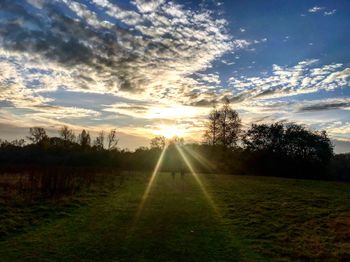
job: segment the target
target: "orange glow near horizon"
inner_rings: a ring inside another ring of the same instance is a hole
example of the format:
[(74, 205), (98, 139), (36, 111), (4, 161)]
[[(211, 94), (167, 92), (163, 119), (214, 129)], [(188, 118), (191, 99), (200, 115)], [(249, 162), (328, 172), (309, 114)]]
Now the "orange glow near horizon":
[(160, 135), (165, 137), (169, 139), (170, 138), (177, 137), (181, 137), (185, 136), (186, 132), (185, 129), (181, 128), (180, 128), (176, 125), (160, 125), (158, 130), (154, 132), (156, 135)]

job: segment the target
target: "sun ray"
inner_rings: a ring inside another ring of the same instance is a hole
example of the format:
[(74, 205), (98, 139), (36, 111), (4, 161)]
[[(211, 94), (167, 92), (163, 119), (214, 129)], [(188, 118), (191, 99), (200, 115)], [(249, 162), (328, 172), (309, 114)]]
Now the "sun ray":
[(186, 152), (192, 155), (190, 156), (192, 156), (198, 161), (205, 167), (210, 169), (211, 170), (215, 170), (215, 168), (214, 164), (197, 152), (190, 148), (186, 146), (184, 148)]
[(182, 148), (177, 145), (176, 146), (176, 147), (181, 156), (185, 162), (191, 173), (195, 179), (203, 193), (209, 204), (212, 207), (216, 214), (220, 216), (220, 213), (216, 205), (207, 191), (205, 187), (200, 179), (198, 175), (193, 168), (190, 162), (186, 156)]
[(153, 184), (155, 179), (157, 175), (163, 160), (165, 153), (167, 149), (167, 146), (165, 146), (161, 153), (154, 170), (149, 181), (146, 189), (141, 199), (141, 201), (138, 207), (137, 212), (135, 216), (134, 222), (136, 223), (138, 220), (142, 212), (146, 201), (148, 197)]

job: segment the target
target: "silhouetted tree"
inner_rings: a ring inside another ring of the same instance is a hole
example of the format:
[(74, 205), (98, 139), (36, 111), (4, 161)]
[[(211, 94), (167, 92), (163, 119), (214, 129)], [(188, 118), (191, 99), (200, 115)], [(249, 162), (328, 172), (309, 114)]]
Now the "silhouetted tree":
[(243, 144), (250, 158), (247, 168), (254, 167), (256, 172), (269, 173), (274, 173), (278, 172), (278, 176), (286, 176), (312, 177), (316, 178), (325, 175), (327, 166), (333, 155), (333, 147), (329, 139), (324, 131), (320, 132), (306, 129), (305, 127), (294, 123), (285, 125), (280, 122), (269, 125), (265, 124), (253, 124), (243, 137)]
[(104, 131), (101, 131), (95, 139), (94, 141), (94, 145), (98, 150), (102, 150), (104, 149), (104, 145), (105, 135)]
[(234, 147), (237, 145), (239, 138), (241, 130), (241, 121), (239, 117), (237, 112), (230, 107), (230, 103), (228, 99), (226, 99), (223, 105), (218, 111), (215, 106), (209, 115), (209, 120), (208, 124), (207, 129), (204, 136), (207, 144), (212, 145), (221, 145), (225, 148)]
[(79, 136), (78, 139), (80, 145), (84, 148), (90, 147), (91, 145), (91, 141), (90, 134), (85, 130), (83, 130)]
[(221, 144), (226, 148), (231, 147), (235, 147), (237, 144), (241, 130), (241, 121), (239, 117), (237, 112), (230, 107), (230, 103), (228, 99), (226, 99), (224, 104), (221, 110), (220, 109), (219, 126), (219, 139)]
[(74, 142), (75, 138), (75, 134), (74, 134), (73, 130), (69, 129), (68, 126), (64, 126), (59, 130), (59, 134), (62, 139), (66, 142)]
[(217, 144), (219, 140), (219, 128), (220, 112), (217, 110), (216, 105), (214, 105), (212, 110), (209, 115), (208, 120), (207, 129), (205, 132), (204, 137), (207, 144), (212, 145), (217, 145)]
[(152, 148), (163, 149), (165, 147), (166, 143), (166, 138), (163, 136), (157, 136), (152, 139), (151, 138), (150, 147)]
[(16, 139), (12, 141), (11, 144), (18, 147), (23, 147), (26, 143), (24, 139)]
[(323, 163), (328, 163), (333, 155), (333, 146), (325, 131), (312, 131), (308, 130), (303, 126), (291, 123), (287, 125), (285, 131), (284, 137), (285, 143), (285, 151), (288, 155), (298, 159), (309, 160), (315, 161)]
[(270, 125), (264, 124), (252, 124), (251, 128), (243, 135), (243, 141), (245, 148), (251, 151), (265, 151), (276, 152), (284, 150), (284, 127), (283, 123), (278, 122)]
[(116, 129), (112, 129), (109, 133), (107, 137), (107, 149), (109, 150), (113, 150), (117, 148), (117, 143), (118, 145), (119, 139), (117, 138), (117, 134)]
[(41, 142), (47, 139), (48, 137), (44, 128), (40, 127), (34, 127), (29, 129), (29, 133), (30, 135), (26, 137), (33, 143), (36, 144)]
[(185, 142), (184, 139), (184, 138), (177, 136), (175, 136), (173, 137), (169, 139), (168, 140), (169, 147), (171, 145), (183, 146)]

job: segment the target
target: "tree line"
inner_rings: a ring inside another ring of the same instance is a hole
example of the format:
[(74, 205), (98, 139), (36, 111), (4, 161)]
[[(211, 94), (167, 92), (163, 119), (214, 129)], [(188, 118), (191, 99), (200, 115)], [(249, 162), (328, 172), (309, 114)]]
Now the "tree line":
[[(59, 145), (67, 147), (75, 145), (79, 145), (83, 148), (93, 147), (94, 149), (99, 150), (105, 149), (105, 141), (107, 144), (106, 150), (113, 150), (117, 148), (118, 141), (116, 129), (113, 129), (106, 135), (105, 131), (100, 131), (93, 142), (91, 139), (90, 133), (84, 129), (82, 131), (77, 137), (74, 132), (74, 131), (67, 126), (63, 126), (58, 132), (59, 136), (57, 137), (49, 137), (47, 134), (45, 129), (41, 127), (34, 127), (29, 129), (29, 134), (26, 138), (34, 144), (42, 146), (49, 145)], [(15, 140), (11, 142), (4, 141), (2, 144), (25, 145), (25, 139), (21, 139), (19, 140)]]
[(30, 143), (26, 144), (24, 139), (18, 139), (11, 142), (4, 140), (0, 140), (0, 168), (35, 166), (60, 166), (111, 167), (122, 170), (136, 170), (145, 171), (153, 169), (163, 148), (167, 145), (167, 153), (164, 158), (162, 167), (164, 171), (178, 171), (186, 166), (175, 145), (182, 147), (188, 158), (197, 172), (257, 175), (266, 175), (305, 178), (349, 180), (349, 168), (346, 159), (343, 155), (334, 155), (333, 146), (325, 131), (312, 130), (298, 124), (281, 122), (256, 124), (244, 129), (238, 113), (225, 101), (221, 107), (214, 106), (208, 117), (207, 124), (202, 143), (185, 144), (184, 139), (176, 137), (170, 140), (160, 136), (154, 137), (150, 142), (150, 147), (141, 147), (133, 151), (118, 148), (119, 137), (115, 128), (108, 132), (100, 131), (93, 140), (88, 131), (83, 130), (77, 135), (67, 126), (61, 127), (58, 131), (58, 136), (50, 137), (43, 127), (30, 127), (27, 139)]

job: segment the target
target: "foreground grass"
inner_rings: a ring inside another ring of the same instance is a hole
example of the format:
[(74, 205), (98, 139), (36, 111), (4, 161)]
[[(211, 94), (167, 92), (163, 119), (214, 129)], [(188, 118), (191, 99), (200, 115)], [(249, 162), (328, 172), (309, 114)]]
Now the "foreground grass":
[(138, 220), (135, 220), (135, 215), (148, 180), (149, 176), (140, 174), (129, 174), (121, 187), (105, 196), (96, 195), (63, 216), (53, 216), (38, 222), (34, 227), (24, 227), (24, 231), (6, 235), (0, 243), (0, 261), (201, 261), (306, 260), (312, 259), (325, 260), (345, 260), (349, 258), (350, 215), (349, 211), (350, 193), (350, 184), (260, 177), (209, 175), (201, 177), (219, 213), (215, 212), (192, 177), (188, 175), (183, 179), (176, 177), (174, 181), (169, 174), (161, 173), (157, 178)]
[(226, 222), (233, 227), (234, 232), (239, 235), (243, 243), (251, 247), (255, 252), (275, 260), (293, 260), (350, 261), (350, 184), (321, 181), (286, 179), (281, 178), (265, 177), (220, 176), (210, 176), (209, 183), (212, 193), (220, 204)]
[(151, 193), (138, 220), (134, 221), (135, 215), (149, 177), (139, 174), (133, 177), (129, 176), (122, 187), (108, 196), (94, 201), (70, 214), (70, 216), (45, 222), (23, 234), (18, 234), (1, 242), (0, 249), (0, 261), (43, 261), (47, 260), (60, 261), (121, 261), (170, 261), (204, 261), (208, 260), (217, 261), (237, 260), (240, 255), (232, 238), (224, 226), (220, 224), (216, 215), (207, 204), (206, 200), (192, 178), (187, 176), (182, 180), (173, 181), (169, 174), (159, 174)]

